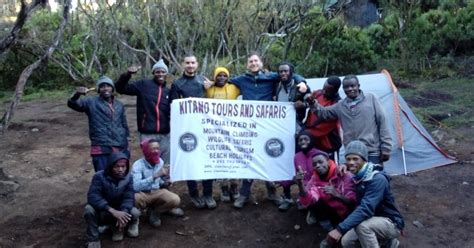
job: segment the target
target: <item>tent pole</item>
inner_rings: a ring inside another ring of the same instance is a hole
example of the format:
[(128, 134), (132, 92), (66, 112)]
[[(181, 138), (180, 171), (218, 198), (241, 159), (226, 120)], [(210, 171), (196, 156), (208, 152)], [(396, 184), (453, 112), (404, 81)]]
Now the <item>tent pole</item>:
[(405, 150), (403, 145), (401, 148), (402, 149), (402, 153), (404, 168), (404, 174), (406, 177), (407, 173), (407, 168), (405, 154)]
[(339, 162), (339, 158), (338, 155), (339, 157), (338, 151), (334, 151), (334, 157), (336, 165), (339, 165), (338, 160)]

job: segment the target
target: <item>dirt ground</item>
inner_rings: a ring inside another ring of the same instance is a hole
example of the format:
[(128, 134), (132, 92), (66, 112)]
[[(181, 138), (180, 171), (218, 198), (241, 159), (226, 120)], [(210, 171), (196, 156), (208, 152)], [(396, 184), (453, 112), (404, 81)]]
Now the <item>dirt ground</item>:
[[(9, 132), (0, 137), (0, 212), (2, 216), (0, 222), (0, 247), (82, 247), (85, 243), (85, 225), (82, 215), (86, 199), (86, 194), (93, 172), (90, 160), (87, 119), (85, 115), (68, 109), (65, 101), (44, 101), (23, 103), (19, 106)], [(182, 198), (182, 207), (185, 211), (185, 219), (165, 215), (162, 219), (162, 227), (154, 229), (143, 219), (140, 226), (140, 236), (134, 240), (126, 237), (122, 243), (112, 243), (109, 235), (103, 235), (101, 240), (104, 247), (296, 247), (317, 247), (325, 234), (319, 226), (308, 226), (305, 222), (305, 214), (293, 208), (285, 213), (279, 212), (276, 207), (266, 200), (263, 183), (259, 182), (253, 187), (253, 201), (241, 210), (234, 209), (230, 203), (220, 203), (215, 210), (197, 210), (192, 207), (184, 183), (178, 182), (173, 188)], [(474, 200), (473, 127), (451, 131), (441, 144), (452, 154), (458, 157), (460, 163), (402, 176), (393, 177), (392, 186), (400, 209), (405, 218), (406, 226), (400, 247), (474, 247), (473, 229), (474, 223)], [(134, 98), (120, 97), (126, 103), (128, 119), (134, 141), (132, 160), (141, 156), (136, 139)], [(215, 185), (214, 195), (217, 200), (219, 191)]]

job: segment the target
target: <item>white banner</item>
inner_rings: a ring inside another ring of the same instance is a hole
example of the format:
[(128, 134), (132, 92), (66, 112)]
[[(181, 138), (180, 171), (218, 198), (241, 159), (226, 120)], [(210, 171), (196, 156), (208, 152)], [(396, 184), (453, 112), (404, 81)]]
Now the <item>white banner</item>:
[(171, 159), (170, 177), (172, 181), (235, 178), (260, 179), (270, 181), (290, 180), (295, 174), (293, 162), (294, 155), (295, 111), (292, 103), (256, 101), (222, 100), (194, 98), (173, 100), (171, 108), (171, 135), (170, 139)]

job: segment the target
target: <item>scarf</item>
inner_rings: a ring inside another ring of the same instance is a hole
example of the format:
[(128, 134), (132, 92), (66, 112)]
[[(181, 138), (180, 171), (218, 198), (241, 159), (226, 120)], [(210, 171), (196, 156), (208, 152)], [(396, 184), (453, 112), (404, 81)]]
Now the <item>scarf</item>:
[(352, 179), (353, 179), (354, 183), (358, 184), (359, 183), (362, 181), (369, 175), (373, 172), (373, 164), (366, 162), (362, 168), (355, 174), (354, 175)]

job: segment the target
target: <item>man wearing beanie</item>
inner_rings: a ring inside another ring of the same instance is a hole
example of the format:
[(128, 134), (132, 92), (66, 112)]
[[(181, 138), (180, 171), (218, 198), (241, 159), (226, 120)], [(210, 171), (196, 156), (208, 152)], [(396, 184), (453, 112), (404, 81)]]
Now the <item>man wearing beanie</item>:
[(397, 239), (400, 235), (404, 227), (404, 220), (397, 208), (395, 204), (395, 200), (390, 187), (390, 177), (384, 173), (374, 170), (374, 164), (367, 161), (369, 154), (366, 145), (360, 141), (356, 140), (349, 143), (346, 147), (345, 151), (346, 165), (348, 169), (353, 175), (352, 179), (356, 185), (357, 199), (357, 205), (354, 211), (341, 222), (328, 235), (330, 239), (337, 241), (341, 240), (342, 247), (398, 247), (399, 242)]
[(155, 139), (159, 141), (161, 146), (161, 155), (166, 165), (169, 164), (170, 160), (169, 148), (170, 140), (169, 134), (170, 130), (170, 105), (171, 107), (170, 91), (166, 84), (166, 77), (168, 73), (168, 67), (161, 58), (158, 62), (153, 65), (152, 70), (153, 78), (139, 80), (129, 83), (133, 74), (137, 73), (139, 67), (133, 66), (129, 67), (127, 72), (121, 75), (116, 83), (117, 93), (136, 96), (137, 125), (138, 129), (140, 142), (146, 139)]
[[(228, 69), (224, 67), (217, 67), (214, 72), (214, 85), (207, 89), (205, 94), (207, 98), (216, 99), (220, 99), (235, 100), (240, 95), (240, 91), (235, 85), (228, 83), (228, 80), (230, 75)], [(233, 200), (237, 199), (239, 195), (238, 190), (238, 180), (234, 179), (223, 179), (220, 181), (221, 191), (221, 202), (230, 202), (232, 197)]]
[(92, 90), (85, 87), (78, 87), (76, 91), (66, 104), (73, 110), (86, 113), (89, 121), (89, 135), (91, 142), (91, 155), (94, 168), (96, 172), (106, 168), (109, 155), (113, 152), (122, 152), (129, 157), (130, 155), (128, 148), (129, 131), (126, 118), (124, 105), (119, 101), (115, 99), (113, 95), (114, 89), (114, 83), (109, 77), (103, 76), (97, 80), (96, 85), (99, 95), (80, 99), (81, 96)]
[[(358, 78), (354, 75), (349, 75), (344, 78), (342, 83), (344, 91), (347, 97), (343, 100), (329, 107), (323, 107), (316, 101), (311, 101), (312, 111), (322, 120), (339, 120), (343, 130), (343, 140), (345, 145), (354, 140), (360, 140), (368, 147), (368, 161), (381, 165), (390, 158), (392, 142), (385, 116), (385, 113), (381, 105), (376, 96), (370, 93), (365, 93), (361, 90)], [(378, 167), (379, 170), (384, 167)]]
[[(334, 160), (338, 151), (342, 145), (342, 141), (339, 130), (339, 121), (336, 119), (323, 121), (313, 112), (309, 110), (303, 128), (312, 134), (315, 138), (315, 147), (328, 153), (333, 160)], [(327, 107), (336, 104), (341, 99), (338, 93), (341, 84), (341, 80), (336, 76), (330, 76), (325, 82), (323, 88), (312, 92), (312, 94), (304, 96), (310, 102), (317, 101), (320, 106)]]
[[(207, 78), (197, 74), (198, 63), (196, 56), (189, 54), (183, 58), (183, 65), (184, 71), (182, 76), (173, 82), (171, 89), (171, 100), (193, 97), (198, 98), (204, 98), (206, 88), (209, 88), (211, 83)], [(191, 200), (195, 207), (200, 209), (206, 207), (213, 210), (217, 205), (212, 195), (212, 188), (213, 180), (202, 180), (203, 190), (203, 197), (200, 197), (197, 182), (193, 180), (188, 180), (187, 183), (189, 193)]]

